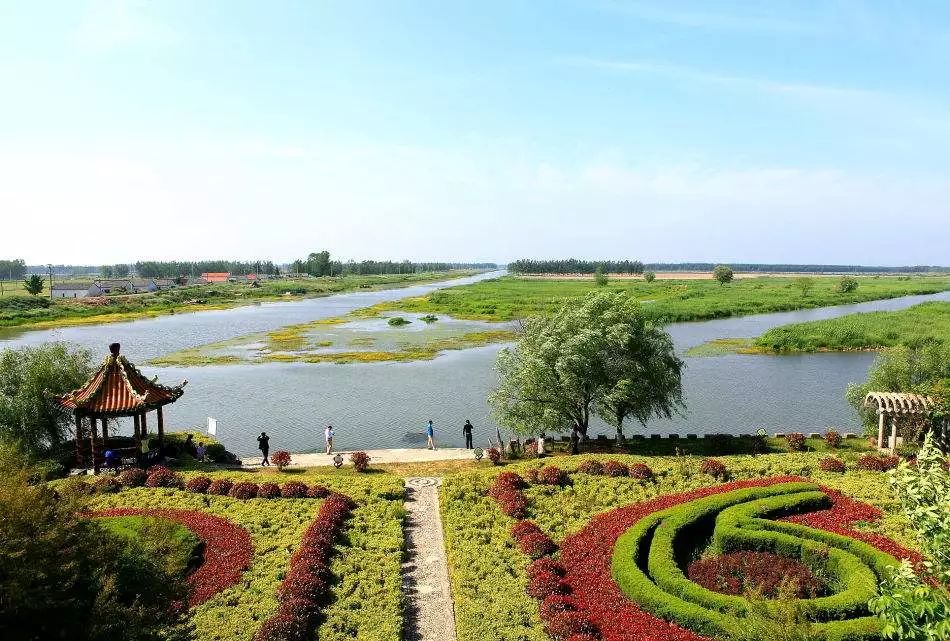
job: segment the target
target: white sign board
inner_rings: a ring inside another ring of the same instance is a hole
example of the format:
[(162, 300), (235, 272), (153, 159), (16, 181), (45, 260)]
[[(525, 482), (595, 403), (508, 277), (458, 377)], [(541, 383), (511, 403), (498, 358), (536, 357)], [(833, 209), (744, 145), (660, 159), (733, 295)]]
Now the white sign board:
[(217, 425), (216, 419), (212, 418), (213, 417), (208, 417), (208, 425), (207, 430), (209, 435), (216, 435), (216, 431)]

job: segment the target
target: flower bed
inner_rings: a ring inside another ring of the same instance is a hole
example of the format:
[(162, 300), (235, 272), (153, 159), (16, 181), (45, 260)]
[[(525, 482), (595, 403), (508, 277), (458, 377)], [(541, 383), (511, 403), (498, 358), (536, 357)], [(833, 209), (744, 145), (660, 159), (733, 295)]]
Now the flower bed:
[(783, 583), (788, 581), (795, 598), (814, 598), (823, 593), (825, 586), (810, 568), (799, 560), (782, 555), (766, 552), (740, 551), (699, 559), (689, 565), (687, 575), (690, 580), (710, 590), (730, 595), (741, 596), (750, 590), (757, 590), (767, 598), (778, 598)]
[(153, 516), (177, 522), (191, 530), (205, 545), (203, 563), (187, 578), (191, 588), (188, 600), (189, 608), (203, 603), (217, 593), (235, 584), (250, 565), (253, 552), (253, 546), (248, 531), (226, 519), (198, 511), (155, 508), (113, 508), (89, 513), (92, 517)]

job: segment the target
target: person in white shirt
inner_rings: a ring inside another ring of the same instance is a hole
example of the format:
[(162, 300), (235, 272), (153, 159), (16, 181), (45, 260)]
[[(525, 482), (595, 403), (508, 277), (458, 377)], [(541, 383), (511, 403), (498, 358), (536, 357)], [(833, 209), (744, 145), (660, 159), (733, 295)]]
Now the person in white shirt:
[(326, 452), (329, 456), (332, 452), (334, 431), (331, 425), (327, 425), (325, 430)]
[(543, 457), (545, 454), (544, 446), (545, 448), (545, 436), (543, 432), (538, 435), (537, 441), (537, 453), (538, 457)]

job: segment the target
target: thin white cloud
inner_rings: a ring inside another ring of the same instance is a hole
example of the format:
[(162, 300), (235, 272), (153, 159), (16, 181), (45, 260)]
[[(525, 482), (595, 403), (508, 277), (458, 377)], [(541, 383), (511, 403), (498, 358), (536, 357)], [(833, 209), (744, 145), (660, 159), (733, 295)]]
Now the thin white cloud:
[(138, 0), (90, 0), (80, 18), (74, 34), (74, 41), (81, 49), (97, 53), (106, 53), (119, 49), (132, 46), (168, 46), (178, 41), (178, 34), (154, 15), (157, 5)]

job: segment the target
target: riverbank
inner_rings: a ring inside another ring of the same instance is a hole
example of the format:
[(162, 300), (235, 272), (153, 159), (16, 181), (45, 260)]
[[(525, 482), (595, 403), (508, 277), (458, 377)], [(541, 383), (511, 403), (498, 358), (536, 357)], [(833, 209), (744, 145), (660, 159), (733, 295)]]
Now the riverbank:
[(48, 306), (24, 308), (15, 304), (16, 298), (0, 299), (0, 328), (35, 330), (85, 325), (124, 322), (167, 315), (226, 309), (269, 302), (300, 300), (356, 291), (370, 291), (406, 287), (435, 281), (467, 277), (479, 272), (466, 270), (447, 272), (429, 272), (414, 274), (370, 275), (351, 275), (302, 279), (265, 281), (257, 288), (248, 284), (224, 283), (183, 287), (152, 293), (79, 299), (54, 299)]
[(391, 311), (422, 313), (447, 314), (459, 319), (490, 321), (510, 321), (536, 314), (550, 313), (569, 301), (579, 299), (592, 290), (623, 291), (641, 302), (647, 315), (658, 322), (665, 323), (704, 320), (849, 304), (914, 295), (932, 294), (950, 290), (950, 274), (929, 276), (857, 277), (858, 287), (851, 291), (840, 291), (838, 278), (809, 278), (804, 292), (799, 280), (782, 277), (749, 278), (722, 285), (710, 280), (666, 280), (649, 283), (641, 280), (615, 279), (600, 287), (592, 280), (527, 278), (507, 276), (435, 292), (425, 296), (378, 304), (359, 313), (369, 316)]

